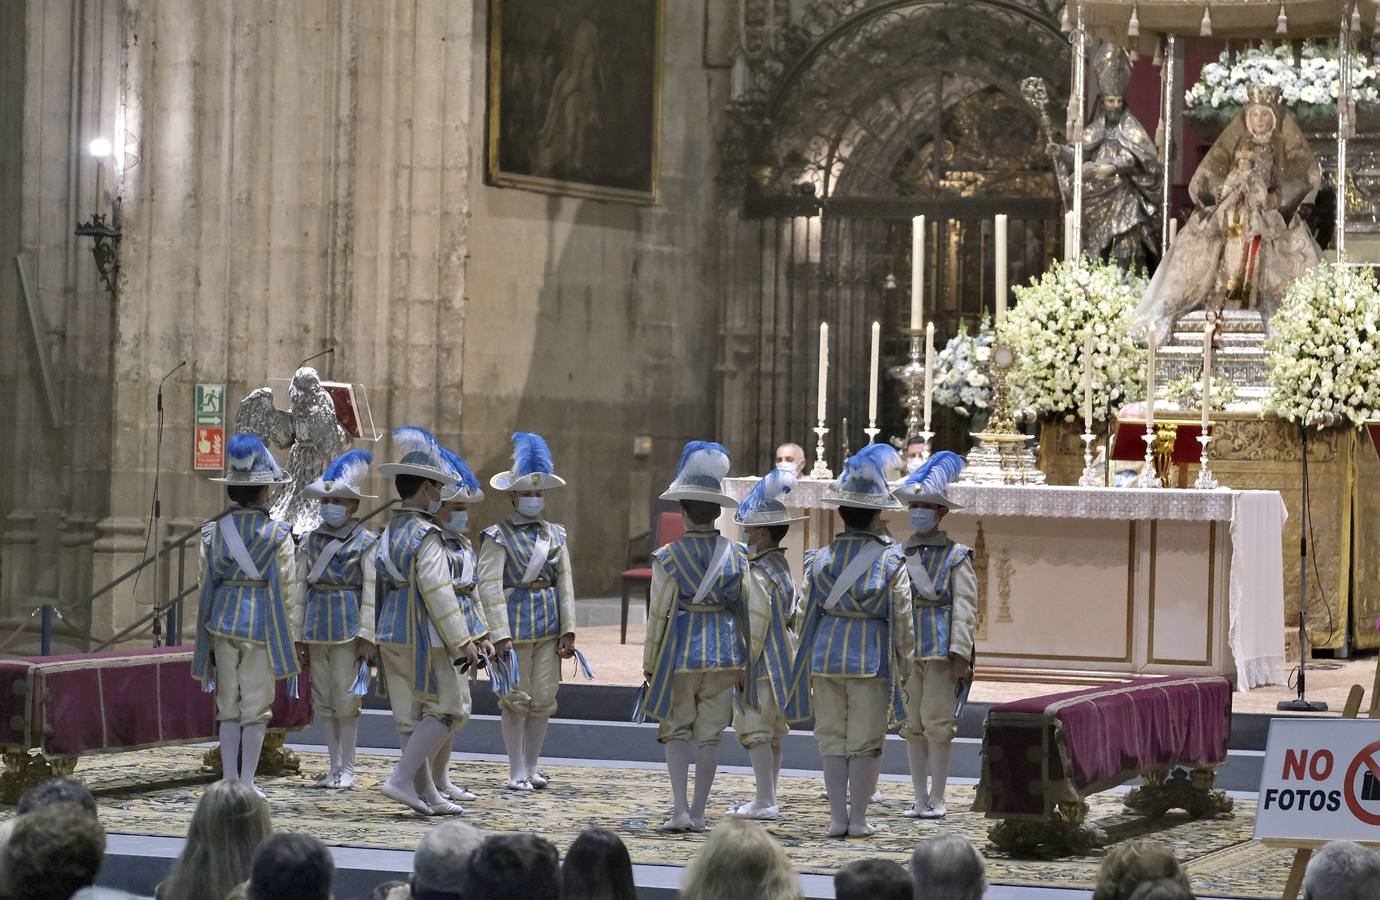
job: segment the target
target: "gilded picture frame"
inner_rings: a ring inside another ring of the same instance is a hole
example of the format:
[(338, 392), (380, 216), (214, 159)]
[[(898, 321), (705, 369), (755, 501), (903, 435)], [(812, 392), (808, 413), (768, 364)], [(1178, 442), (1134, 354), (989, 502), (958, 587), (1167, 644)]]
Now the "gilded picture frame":
[(651, 204), (659, 201), (664, 0), (489, 0), (486, 182), (496, 186), (603, 200)]

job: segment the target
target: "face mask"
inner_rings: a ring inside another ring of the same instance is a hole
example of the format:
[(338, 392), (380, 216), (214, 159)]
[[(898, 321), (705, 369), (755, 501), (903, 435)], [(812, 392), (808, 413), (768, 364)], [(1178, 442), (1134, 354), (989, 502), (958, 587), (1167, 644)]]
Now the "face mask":
[(517, 511), (523, 516), (529, 518), (538, 518), (544, 509), (544, 498), (539, 496), (529, 496), (527, 497), (519, 497), (517, 501)]
[(796, 471), (797, 467), (795, 463), (791, 461), (781, 461), (776, 463), (775, 468), (779, 470), (783, 470), (792, 472)]
[(908, 457), (906, 463), (907, 472), (914, 472), (920, 467), (922, 460), (918, 457)]
[(462, 510), (460, 511), (453, 511), (448, 519), (443, 523), (443, 527), (449, 532), (457, 534), (461, 533), (466, 529), (468, 521), (468, 510)]
[(927, 534), (935, 529), (937, 525), (937, 510), (925, 508), (913, 508), (908, 511), (909, 519), (916, 532), (920, 534)]
[(349, 518), (349, 514), (346, 508), (338, 504), (327, 504), (323, 503), (320, 508), (322, 519), (331, 527), (338, 528), (347, 522)]
[(429, 516), (435, 516), (440, 510), (442, 505), (442, 501), (438, 490), (436, 498), (427, 501), (426, 514)]

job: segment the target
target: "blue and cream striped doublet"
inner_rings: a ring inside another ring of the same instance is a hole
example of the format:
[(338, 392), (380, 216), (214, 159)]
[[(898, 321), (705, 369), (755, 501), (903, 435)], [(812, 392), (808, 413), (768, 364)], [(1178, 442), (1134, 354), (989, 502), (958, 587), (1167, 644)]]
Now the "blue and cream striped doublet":
[[(417, 554), (425, 537), (440, 528), (418, 510), (402, 510), (395, 513), (389, 528), (389, 546), (383, 547), (381, 540), (375, 544), (379, 559), (375, 562), (377, 608), (376, 643), (405, 645), (418, 642), (418, 614), (425, 618), (425, 609), (417, 586), (412, 581)], [(382, 557), (386, 552), (405, 581), (400, 583), (394, 579)], [(429, 645), (428, 635), (422, 634), (419, 642)]]
[(724, 564), (717, 580), (698, 604), (692, 602), (711, 564), (719, 534), (713, 530), (688, 534), (650, 554), (654, 565), (660, 565), (675, 585), (676, 597), (670, 623), (659, 650), (646, 704), (647, 715), (664, 722), (670, 714), (674, 673), (741, 668), (745, 664), (747, 636), (741, 632), (739, 623), (747, 623), (747, 612), (743, 603), (743, 579), (748, 576), (749, 564), (745, 546), (736, 542), (730, 542)]
[(933, 582), (938, 601), (935, 605), (912, 589), (917, 650), (917, 659), (947, 659), (950, 652), (950, 637), (953, 611), (952, 574), (955, 566), (972, 557), (971, 549), (954, 541), (941, 546), (922, 544), (906, 549), (907, 554), (919, 558)]
[[(557, 585), (561, 555), (565, 551), (566, 533), (563, 526), (543, 521), (517, 523), (507, 519), (484, 530), (483, 535), (503, 547), (505, 554), (503, 586), (506, 597), (509, 628), (513, 642), (529, 643), (560, 635), (559, 601)], [(549, 535), (550, 547), (545, 564), (533, 582), (524, 584), (523, 580), (535, 546), (543, 533)]]
[[(464, 616), (468, 633), (476, 640), (486, 635), (489, 631), (477, 592), (477, 560), (473, 546), (468, 537), (443, 531), (442, 535), (449, 559), (454, 593)], [(468, 564), (468, 578), (465, 577)]]
[(226, 517), (202, 525), (201, 538), (207, 567), (201, 588), (196, 648), (193, 663), (193, 676), (203, 681), (208, 674), (211, 636), (266, 644), (275, 679), (283, 679), (299, 672), (278, 567), (279, 546), (292, 541), (290, 528), (269, 518), (267, 512), (256, 507), (234, 509), (228, 517), (243, 542), (250, 561), (258, 570), (258, 578), (253, 578), (241, 569), (225, 544), (218, 529), (225, 526)]
[[(379, 536), (357, 523), (350, 535), (328, 564), (316, 584), (307, 586), (303, 641), (309, 643), (345, 643), (359, 635), (359, 615), (363, 589), (364, 563), (367, 554), (375, 552)], [(318, 529), (307, 535), (303, 543), (309, 572), (327, 545), (339, 537)]]
[(761, 569), (769, 575), (773, 586), (770, 599), (770, 615), (761, 657), (756, 662), (753, 677), (768, 679), (779, 707), (784, 707), (789, 691), (789, 678), (794, 656), (794, 649), (786, 620), (788, 611), (793, 604), (796, 591), (784, 549), (776, 548), (752, 560), (751, 565)]

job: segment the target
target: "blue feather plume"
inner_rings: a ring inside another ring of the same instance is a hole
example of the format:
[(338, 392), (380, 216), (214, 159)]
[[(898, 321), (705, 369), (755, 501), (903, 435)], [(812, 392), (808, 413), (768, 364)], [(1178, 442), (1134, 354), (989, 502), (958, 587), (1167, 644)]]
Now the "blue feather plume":
[(846, 460), (844, 470), (840, 478), (840, 483), (857, 478), (869, 479), (885, 486), (887, 469), (901, 466), (901, 460), (899, 453), (887, 443), (868, 444)]
[(267, 451), (260, 438), (251, 434), (237, 433), (228, 440), (226, 446), (227, 455), (232, 464), (239, 468), (248, 468), (256, 456)]
[(479, 483), (472, 471), (462, 457), (447, 448), (441, 448), (441, 456), (447, 467), (455, 477), (456, 482), (466, 489), (475, 490), (479, 488)]
[(342, 481), (348, 484), (357, 485), (367, 472), (368, 467), (372, 462), (372, 454), (364, 450), (353, 450), (339, 456), (328, 465), (321, 476), (321, 481)]
[(546, 442), (539, 434), (527, 432), (517, 432), (512, 435), (514, 447), (513, 455), (515, 472), (520, 475), (529, 475), (535, 473), (554, 474), (554, 466), (552, 456)]
[(716, 442), (696, 440), (686, 443), (678, 463), (676, 475), (678, 480), (686, 475), (707, 475), (720, 480), (727, 475), (730, 467), (727, 451), (723, 445)]
[(415, 452), (422, 453), (433, 459), (439, 459), (441, 448), (435, 437), (428, 431), (419, 427), (411, 426), (403, 426), (394, 430), (393, 435), (394, 441), (404, 450), (404, 454)]
[(938, 451), (932, 455), (904, 481), (904, 486), (909, 487), (921, 486), (942, 492), (948, 485), (962, 470), (966, 464), (962, 457), (951, 451)]
[(782, 469), (773, 469), (757, 483), (738, 508), (739, 517), (745, 518), (761, 509), (766, 503), (778, 501), (780, 497), (790, 492), (795, 487), (796, 477), (794, 472)]

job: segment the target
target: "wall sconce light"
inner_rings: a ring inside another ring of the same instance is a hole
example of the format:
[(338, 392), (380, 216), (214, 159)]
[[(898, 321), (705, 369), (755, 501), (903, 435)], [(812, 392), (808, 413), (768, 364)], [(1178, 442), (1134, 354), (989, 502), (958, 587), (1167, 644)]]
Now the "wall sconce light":
[(106, 161), (112, 151), (111, 142), (105, 138), (96, 138), (89, 143), (89, 153), (94, 158), (97, 169), (97, 200), (96, 209), (89, 220), (78, 225), (75, 231), (76, 236), (88, 236), (94, 239), (93, 254), (98, 272), (112, 300), (116, 297), (119, 269), (119, 250), (121, 237), (120, 218), (120, 199), (115, 197), (109, 219), (105, 212), (106, 199), (105, 174)]

